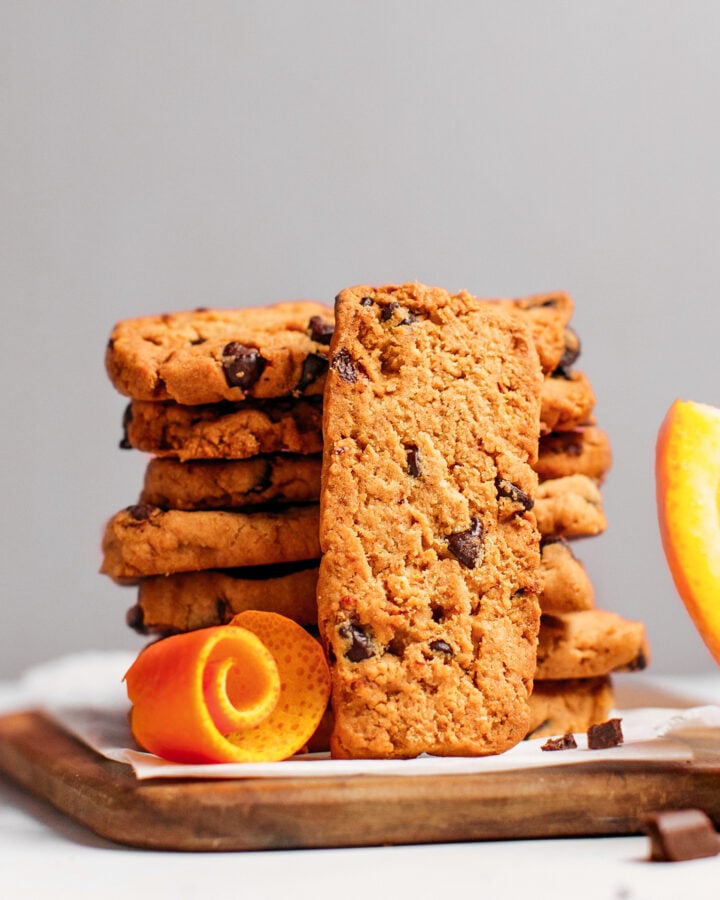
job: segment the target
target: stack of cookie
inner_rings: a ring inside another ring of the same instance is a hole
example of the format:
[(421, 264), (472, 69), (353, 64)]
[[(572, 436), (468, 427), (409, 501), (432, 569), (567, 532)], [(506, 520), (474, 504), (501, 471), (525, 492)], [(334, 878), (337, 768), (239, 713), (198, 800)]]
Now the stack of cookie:
[[(138, 599), (128, 611), (127, 624), (142, 634), (170, 634), (223, 623), (245, 609), (272, 609), (314, 629), (317, 621), (323, 394), (334, 322), (332, 309), (309, 301), (256, 309), (206, 310), (128, 320), (115, 326), (106, 352), (107, 371), (116, 389), (130, 398), (121, 446), (151, 454), (138, 502), (113, 516), (105, 529), (103, 571), (119, 583), (135, 585)], [(601, 533), (606, 527), (599, 487), (612, 461), (607, 435), (593, 422), (594, 394), (587, 377), (573, 368), (581, 346), (570, 326), (574, 303), (567, 295), (554, 293), (515, 300), (479, 301), (521, 317), (530, 328), (542, 365), (541, 436), (535, 469), (540, 481), (534, 507), (541, 536), (541, 624), (530, 731), (535, 736), (581, 729), (605, 717), (613, 700), (608, 676), (612, 670), (643, 667), (647, 656), (643, 626), (595, 608), (592, 585), (570, 542)]]

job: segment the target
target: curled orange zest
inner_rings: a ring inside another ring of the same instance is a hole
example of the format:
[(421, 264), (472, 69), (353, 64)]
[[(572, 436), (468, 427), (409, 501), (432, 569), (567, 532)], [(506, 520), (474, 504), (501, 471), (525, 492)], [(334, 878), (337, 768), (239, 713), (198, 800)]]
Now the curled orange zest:
[(314, 733), (326, 707), (330, 690), (329, 670), (320, 644), (293, 621), (274, 613), (249, 611), (238, 616), (229, 624), (171, 636), (148, 646), (142, 651), (125, 676), (132, 708), (131, 723), (134, 736), (143, 748), (171, 761), (187, 763), (251, 762), (284, 760), (300, 750)]

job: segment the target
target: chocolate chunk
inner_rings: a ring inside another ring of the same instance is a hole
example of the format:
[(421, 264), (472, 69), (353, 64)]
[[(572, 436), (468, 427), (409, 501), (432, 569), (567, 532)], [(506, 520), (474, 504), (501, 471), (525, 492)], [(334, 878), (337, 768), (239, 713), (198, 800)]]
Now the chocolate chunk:
[(232, 612), (227, 601), (221, 597), (216, 597), (216, 614), (218, 621), (222, 624), (224, 624), (232, 618)]
[(352, 662), (358, 662), (376, 655), (369, 636), (361, 625), (355, 622), (350, 622), (339, 629), (340, 636), (350, 640), (350, 645), (348, 650), (344, 654), (347, 659)]
[(316, 342), (325, 345), (329, 345), (334, 331), (334, 324), (326, 322), (321, 316), (313, 316), (309, 321), (308, 327), (311, 339)]
[(482, 561), (483, 553), (484, 530), (479, 518), (472, 518), (471, 526), (468, 530), (451, 534), (446, 538), (450, 552), (454, 555), (463, 566), (470, 569), (475, 568), (478, 563)]
[(150, 504), (138, 504), (127, 507), (127, 511), (132, 518), (138, 521), (144, 521), (150, 518), (151, 515), (157, 507)]
[(650, 837), (650, 860), (655, 861), (679, 861), (717, 856), (720, 852), (720, 837), (717, 833), (710, 818), (700, 809), (684, 809), (663, 811), (648, 814), (642, 821), (643, 829)]
[(383, 321), (387, 321), (393, 316), (394, 312), (399, 306), (398, 301), (392, 301), (391, 303), (383, 308), (380, 313), (380, 319)]
[(495, 482), (499, 497), (504, 497), (521, 506), (523, 510), (528, 511), (532, 509), (534, 505), (534, 501), (523, 490), (513, 483), (497, 475)]
[(541, 751), (560, 751), (578, 748), (573, 734), (569, 732), (560, 737), (554, 738), (549, 738), (541, 747)]
[(430, 643), (430, 648), (433, 652), (437, 652), (442, 653), (449, 655), (453, 655), (453, 651), (451, 646), (447, 642), (443, 640), (435, 640)]
[(314, 353), (310, 353), (304, 359), (300, 378), (295, 389), (296, 392), (301, 392), (327, 371), (328, 367), (328, 360), (326, 356)]
[(142, 608), (138, 603), (128, 609), (126, 615), (126, 625), (139, 634), (148, 634), (144, 621), (144, 613)]
[(407, 446), (407, 465), (409, 474), (413, 477), (419, 477), (422, 473), (418, 447), (414, 445)]
[(361, 306), (366, 307), (373, 305), (374, 301), (372, 297), (366, 296), (361, 299), (360, 304)]
[(567, 327), (565, 331), (565, 349), (560, 361), (559, 367), (565, 370), (569, 370), (576, 361), (580, 355), (581, 349), (581, 345), (579, 337), (572, 328)]
[(132, 421), (132, 405), (128, 404), (125, 409), (122, 420), (122, 424), (123, 436), (119, 443), (119, 449), (132, 449), (132, 445), (129, 440), (128, 431), (130, 425)]
[(623, 736), (620, 718), (614, 718), (605, 722), (593, 725), (588, 728), (587, 737), (588, 749), (608, 749), (619, 745), (623, 743)]
[(353, 384), (357, 382), (358, 372), (354, 361), (349, 351), (343, 347), (338, 350), (335, 354), (332, 361), (332, 367), (337, 373), (340, 379), (348, 383)]
[(202, 344), (206, 342), (207, 339), (202, 337), (198, 337), (190, 342), (191, 346), (197, 346)]
[(244, 390), (249, 390), (258, 380), (261, 376), (267, 363), (256, 348), (246, 346), (238, 342), (234, 341), (227, 344), (223, 351), (222, 365), (227, 384), (232, 387), (238, 387)]

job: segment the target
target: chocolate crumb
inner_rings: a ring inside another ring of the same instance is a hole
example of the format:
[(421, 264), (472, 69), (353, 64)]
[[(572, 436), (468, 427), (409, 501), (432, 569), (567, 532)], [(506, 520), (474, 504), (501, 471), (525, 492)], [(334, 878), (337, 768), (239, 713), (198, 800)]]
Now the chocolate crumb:
[(479, 518), (472, 518), (471, 527), (464, 531), (451, 534), (446, 539), (450, 551), (464, 567), (472, 569), (483, 559), (484, 530)]
[(523, 511), (528, 511), (532, 509), (534, 505), (534, 500), (518, 486), (508, 480), (498, 476), (495, 480), (496, 488), (500, 497), (504, 497), (520, 505)]
[(422, 473), (420, 463), (419, 448), (415, 445), (409, 445), (407, 448), (407, 465), (409, 474), (413, 477), (418, 478)]
[(314, 316), (309, 319), (308, 327), (309, 333), (312, 340), (323, 345), (329, 345), (334, 331), (334, 324), (326, 322), (321, 316)]
[(683, 809), (649, 813), (642, 821), (643, 830), (647, 833), (650, 839), (650, 860), (655, 861), (674, 862), (715, 856), (720, 853), (720, 837), (717, 833), (710, 818), (700, 809)]
[(349, 351), (343, 347), (338, 350), (335, 354), (332, 361), (332, 367), (337, 373), (340, 379), (348, 383), (353, 384), (357, 382), (358, 374), (354, 361)]
[(541, 747), (541, 751), (560, 751), (578, 748), (577, 747), (577, 743), (573, 734), (569, 732), (560, 737), (554, 738), (549, 738)]
[(593, 725), (588, 728), (587, 735), (588, 749), (608, 749), (622, 744), (624, 739), (622, 731), (620, 718), (614, 718), (605, 722)]
[(370, 638), (366, 631), (358, 623), (352, 622), (342, 626), (338, 631), (341, 637), (350, 640), (350, 646), (344, 655), (350, 662), (359, 662), (375, 655)]
[(127, 511), (132, 518), (137, 521), (144, 521), (150, 518), (151, 514), (157, 508), (150, 504), (137, 504), (127, 507)]
[(231, 387), (238, 387), (244, 390), (249, 390), (260, 378), (265, 368), (267, 361), (256, 348), (246, 346), (239, 342), (234, 341), (227, 344), (223, 350), (222, 359), (222, 366), (227, 384)]

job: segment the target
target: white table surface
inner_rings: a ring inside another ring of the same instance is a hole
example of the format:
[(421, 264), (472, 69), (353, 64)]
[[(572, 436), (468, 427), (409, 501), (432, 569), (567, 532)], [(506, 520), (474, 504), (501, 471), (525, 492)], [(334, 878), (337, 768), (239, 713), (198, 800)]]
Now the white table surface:
[[(327, 898), (367, 900), (468, 897), (477, 898), (552, 898), (577, 897), (581, 900), (691, 900), (720, 897), (720, 857), (677, 863), (649, 863), (649, 841), (645, 836), (442, 844), (395, 847), (237, 853), (177, 853), (128, 849), (99, 838), (0, 776), (0, 898), (139, 898), (237, 898), (297, 900)], [(655, 678), (633, 675), (616, 679), (619, 705), (686, 705), (720, 701), (720, 673), (699, 677)], [(0, 684), (0, 709), (11, 709), (17, 686)]]

